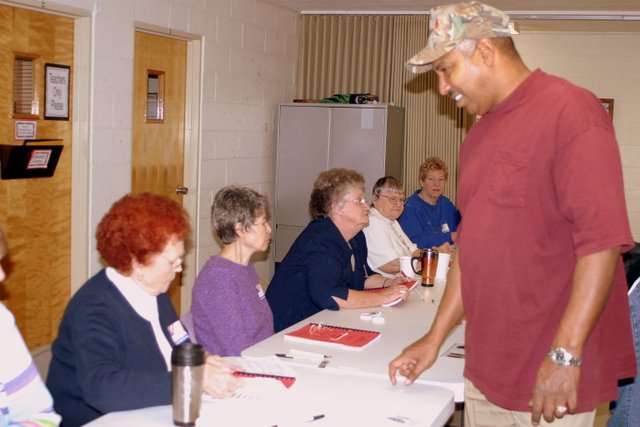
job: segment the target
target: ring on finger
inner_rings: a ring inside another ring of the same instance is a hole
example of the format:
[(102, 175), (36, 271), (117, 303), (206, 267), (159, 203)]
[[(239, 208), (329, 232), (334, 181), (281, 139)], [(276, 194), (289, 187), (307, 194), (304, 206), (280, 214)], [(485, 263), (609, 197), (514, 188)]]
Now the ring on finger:
[(557, 405), (555, 408), (555, 412), (560, 416), (564, 415), (567, 411), (567, 407), (563, 405)]

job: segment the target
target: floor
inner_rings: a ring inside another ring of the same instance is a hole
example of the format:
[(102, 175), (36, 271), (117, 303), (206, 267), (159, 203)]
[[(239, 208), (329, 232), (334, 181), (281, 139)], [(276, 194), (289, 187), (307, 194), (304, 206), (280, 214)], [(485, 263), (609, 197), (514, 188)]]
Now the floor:
[[(594, 427), (606, 427), (606, 423), (610, 416), (609, 409), (609, 403), (599, 405), (596, 410), (596, 414), (594, 422)], [(457, 408), (452, 417), (446, 427), (461, 427), (461, 418), (462, 410)]]

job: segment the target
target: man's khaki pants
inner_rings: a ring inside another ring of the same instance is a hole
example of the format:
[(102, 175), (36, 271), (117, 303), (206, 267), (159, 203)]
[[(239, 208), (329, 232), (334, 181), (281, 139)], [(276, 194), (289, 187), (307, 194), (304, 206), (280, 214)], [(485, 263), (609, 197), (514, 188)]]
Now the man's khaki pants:
[[(488, 401), (484, 395), (475, 387), (471, 381), (465, 379), (465, 389), (464, 422), (465, 427), (531, 427), (532, 425), (530, 412), (511, 411), (500, 407)], [(539, 426), (560, 427), (593, 427), (595, 410), (587, 413), (571, 414), (566, 414), (561, 418), (557, 418), (550, 423), (546, 422), (542, 416)]]

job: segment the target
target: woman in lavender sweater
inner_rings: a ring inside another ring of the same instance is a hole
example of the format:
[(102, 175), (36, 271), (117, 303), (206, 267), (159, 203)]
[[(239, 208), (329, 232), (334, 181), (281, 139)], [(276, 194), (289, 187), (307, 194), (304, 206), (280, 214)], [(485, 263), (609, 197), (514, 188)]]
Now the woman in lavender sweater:
[(211, 229), (223, 245), (219, 254), (210, 258), (198, 276), (193, 289), (191, 309), (196, 338), (209, 353), (225, 356), (237, 356), (246, 348), (274, 334), (272, 313), (266, 299), (254, 267), (250, 263), (250, 258), (254, 253), (264, 251), (269, 247), (271, 229), (267, 221), (269, 213), (268, 199), (252, 189), (236, 186), (222, 188), (216, 195), (211, 210)]

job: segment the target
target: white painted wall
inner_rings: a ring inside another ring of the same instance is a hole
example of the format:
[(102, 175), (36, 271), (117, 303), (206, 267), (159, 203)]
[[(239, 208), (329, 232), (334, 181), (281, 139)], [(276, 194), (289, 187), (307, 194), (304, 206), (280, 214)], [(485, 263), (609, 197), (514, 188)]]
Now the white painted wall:
[[(90, 137), (90, 175), (89, 228), (91, 236), (90, 275), (101, 269), (93, 237), (97, 224), (112, 203), (131, 189), (131, 143), (134, 40), (135, 24), (140, 23), (202, 36), (204, 40), (200, 173), (200, 192), (193, 192), (199, 199), (199, 212), (192, 222), (199, 225), (197, 271), (217, 249), (210, 231), (209, 207), (215, 193), (222, 186), (234, 183), (251, 186), (274, 200), (276, 119), (276, 103), (292, 100), (295, 94), (295, 75), (298, 46), (298, 13), (256, 0), (59, 0), (47, 3), (47, 8), (55, 10), (58, 4), (94, 13), (93, 68), (91, 102), (93, 109)], [(255, 265), (261, 277), (270, 278), (273, 263), (262, 260)], [(38, 7), (40, 3), (31, 0), (15, 0), (15, 4)]]
[[(640, 71), (640, 34), (607, 34), (603, 35), (562, 33), (525, 33), (514, 37), (517, 47), (528, 66), (533, 69), (540, 68), (545, 71), (565, 78), (592, 91), (599, 98), (614, 98), (614, 115), (613, 119), (622, 159), (627, 205), (632, 232), (635, 240), (640, 242)], [(607, 172), (595, 170), (594, 174), (602, 174)]]
[[(92, 237), (99, 220), (114, 201), (129, 191), (131, 178), (131, 120), (134, 31), (137, 22), (204, 36), (204, 44), (200, 168), (199, 212), (192, 222), (199, 225), (197, 271), (209, 256), (217, 251), (209, 226), (209, 206), (216, 191), (222, 186), (234, 183), (248, 185), (265, 194), (273, 201), (275, 174), (276, 104), (290, 100), (295, 96), (299, 17), (297, 13), (259, 0), (59, 0), (45, 3), (52, 9), (57, 4), (94, 12), (93, 71), (91, 88), (92, 122), (90, 132), (90, 172), (89, 229)], [(528, 65), (559, 75), (588, 88), (601, 98), (615, 98), (614, 121), (622, 154), (628, 208), (634, 238), (640, 241), (640, 102), (640, 49), (640, 34), (610, 35), (555, 33), (527, 33), (516, 36), (516, 43)], [(273, 263), (263, 260), (255, 264), (261, 277), (270, 278)], [(92, 274), (101, 267), (92, 240), (90, 268)], [(39, 7), (42, 2), (33, 0), (14, 0), (14, 3)]]

